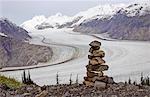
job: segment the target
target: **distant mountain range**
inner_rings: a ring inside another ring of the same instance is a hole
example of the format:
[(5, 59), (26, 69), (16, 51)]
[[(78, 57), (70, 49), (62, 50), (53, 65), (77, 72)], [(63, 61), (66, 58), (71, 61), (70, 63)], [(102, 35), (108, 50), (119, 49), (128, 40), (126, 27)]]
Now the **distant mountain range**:
[(53, 29), (54, 28), (58, 29), (65, 28), (73, 28), (73, 31), (78, 32), (88, 33), (93, 34), (97, 33), (99, 34), (103, 33), (107, 34), (110, 38), (130, 40), (150, 40), (150, 3), (143, 3), (141, 4), (131, 4), (127, 5), (123, 4), (107, 5), (100, 5), (93, 8), (91, 8), (86, 11), (81, 12), (72, 17), (65, 16), (59, 13), (54, 16), (49, 16), (51, 17), (46, 18), (43, 16), (37, 16), (30, 20), (23, 23), (21, 26), (27, 30), (36, 29), (41, 30), (49, 28)]
[(7, 67), (23, 66), (27, 66), (36, 65), (40, 62), (47, 62), (51, 57), (52, 56), (52, 52), (51, 48), (43, 46), (36, 45), (30, 44), (29, 43), (29, 39), (30, 41), (31, 37), (26, 30), (18, 26), (11, 22), (7, 19), (5, 18), (1, 18), (0, 21), (0, 68)]

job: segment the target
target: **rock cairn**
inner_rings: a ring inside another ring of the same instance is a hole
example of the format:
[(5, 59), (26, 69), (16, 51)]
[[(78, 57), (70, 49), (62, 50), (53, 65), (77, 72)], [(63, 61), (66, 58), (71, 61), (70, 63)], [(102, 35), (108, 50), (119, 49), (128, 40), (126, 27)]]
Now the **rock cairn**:
[(91, 46), (90, 51), (89, 49), (90, 55), (88, 55), (89, 63), (86, 67), (87, 69), (87, 77), (84, 77), (84, 82), (82, 83), (89, 87), (93, 86), (95, 87), (102, 88), (106, 88), (107, 84), (113, 84), (114, 82), (112, 77), (108, 77), (107, 75), (104, 75), (103, 71), (104, 71), (108, 70), (109, 66), (105, 64), (105, 60), (103, 60), (104, 56), (105, 56), (105, 52), (104, 51), (100, 49), (101, 43), (102, 42), (96, 41), (92, 41), (89, 45)]

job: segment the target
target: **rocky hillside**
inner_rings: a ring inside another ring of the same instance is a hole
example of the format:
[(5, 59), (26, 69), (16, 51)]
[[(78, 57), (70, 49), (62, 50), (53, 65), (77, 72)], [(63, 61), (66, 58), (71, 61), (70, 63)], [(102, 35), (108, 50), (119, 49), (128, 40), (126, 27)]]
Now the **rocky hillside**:
[(27, 66), (36, 65), (40, 62), (46, 62), (50, 59), (52, 55), (52, 51), (51, 48), (43, 46), (36, 45), (30, 44), (29, 45), (28, 39), (31, 39), (31, 37), (29, 36), (27, 31), (22, 28), (21, 28), (18, 26), (17, 26), (8, 20), (6, 19), (1, 19), (0, 21), (1, 25), (0, 34), (0, 68), (7, 67), (23, 66)]
[(108, 88), (104, 89), (97, 89), (93, 87), (86, 87), (85, 85), (81, 84), (77, 85), (79, 84), (67, 85), (68, 84), (57, 85), (45, 86), (41, 87), (34, 85), (29, 85), (23, 86), (20, 88), (12, 90), (13, 89), (8, 89), (6, 85), (0, 85), (0, 97), (150, 97), (150, 86), (144, 86), (129, 84), (125, 84), (121, 82), (121, 83), (114, 84), (112, 85), (108, 85)]
[(12, 38), (8, 38), (6, 37), (0, 36), (0, 65), (1, 69), (3, 67), (8, 67), (23, 66), (27, 66), (36, 65), (40, 62), (46, 62), (50, 59), (52, 55), (52, 51), (50, 47), (43, 46), (30, 44), (26, 42), (19, 42), (19, 41)]
[(27, 40), (31, 38), (28, 34), (28, 32), (24, 29), (18, 26), (11, 22), (6, 18), (0, 18), (0, 33), (2, 33), (8, 37), (14, 38), (20, 40)]

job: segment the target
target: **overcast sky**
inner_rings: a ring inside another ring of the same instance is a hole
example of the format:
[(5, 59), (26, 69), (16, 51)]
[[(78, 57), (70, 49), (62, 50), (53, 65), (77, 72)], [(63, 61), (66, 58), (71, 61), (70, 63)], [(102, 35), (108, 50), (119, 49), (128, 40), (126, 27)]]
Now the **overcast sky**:
[[(53, 15), (59, 12), (66, 15), (72, 16), (76, 14), (81, 11), (87, 10), (87, 9), (98, 5), (103, 4), (124, 3), (134, 2), (136, 1), (143, 2), (143, 0), (5, 0), (0, 0), (0, 17), (5, 17), (9, 19), (19, 25), (20, 24), (25, 21), (30, 19), (35, 16), (40, 15), (45, 15), (47, 17), (51, 15)], [(145, 1), (150, 1), (150, 0), (144, 0)]]

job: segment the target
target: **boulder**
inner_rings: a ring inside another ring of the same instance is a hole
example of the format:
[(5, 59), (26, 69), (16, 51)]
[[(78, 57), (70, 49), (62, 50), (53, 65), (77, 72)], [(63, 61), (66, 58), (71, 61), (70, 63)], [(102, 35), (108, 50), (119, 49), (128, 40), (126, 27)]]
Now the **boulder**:
[(100, 77), (101, 77), (105, 74), (102, 72), (97, 72), (97, 76)]
[(92, 54), (90, 55), (94, 57), (98, 57), (103, 58), (105, 56), (105, 52), (102, 50), (94, 50)]
[[(102, 58), (105, 57), (105, 53), (101, 52), (94, 51), (95, 54), (88, 55), (88, 59), (92, 59), (98, 57)], [(96, 52), (97, 52), (97, 53), (96, 54)]]
[(87, 81), (93, 82), (93, 78), (88, 77), (84, 77), (84, 80)]
[(88, 77), (92, 78), (96, 76), (100, 77), (103, 76), (103, 72), (90, 71), (87, 71), (87, 77)]
[(91, 53), (95, 50), (99, 50), (101, 48), (98, 46), (94, 47), (91, 47), (89, 50), (90, 54)]
[(91, 78), (95, 76), (95, 73), (93, 72), (87, 71), (87, 76)]
[(114, 81), (112, 77), (104, 76), (102, 77), (95, 77), (94, 76), (93, 81), (99, 81), (104, 82), (108, 84), (114, 84)]
[(107, 65), (87, 65), (86, 67), (88, 71), (104, 71), (108, 70), (109, 66)]
[(92, 41), (89, 45), (93, 47), (100, 47), (101, 46), (101, 42), (94, 40), (96, 41)]
[(105, 74), (101, 71), (90, 71), (92, 72), (96, 75), (94, 76), (101, 77)]
[(89, 81), (85, 81), (82, 83), (88, 87), (93, 87), (94, 85), (94, 83)]
[(97, 81), (101, 81), (107, 83), (108, 81), (108, 76), (104, 76), (102, 77), (98, 77), (94, 79)]
[(30, 93), (25, 93), (21, 95), (24, 97), (31, 97), (33, 95)]
[(104, 71), (108, 70), (109, 66), (107, 65), (100, 65), (100, 67), (94, 70), (97, 71)]
[(98, 61), (94, 59), (90, 59), (92, 60), (89, 60), (89, 65), (97, 65), (98, 63)]
[(101, 89), (105, 89), (106, 87), (106, 83), (99, 81), (95, 81), (94, 86), (96, 88)]
[(105, 62), (102, 58), (98, 57), (94, 57), (96, 58), (93, 58), (89, 60), (89, 64), (92, 65), (104, 64)]
[(39, 94), (38, 94), (34, 97), (47, 97), (48, 93), (49, 92), (45, 90), (43, 91)]
[(6, 90), (11, 89), (4, 83), (0, 83), (0, 88), (4, 90)]
[(108, 82), (106, 83), (110, 84), (114, 84), (115, 83), (113, 79), (113, 77), (108, 77)]
[(88, 59), (90, 59), (94, 58), (94, 56), (88, 55)]
[(105, 59), (104, 61), (101, 57), (97, 57), (93, 58), (93, 59), (97, 60), (99, 64), (104, 64), (105, 63)]

